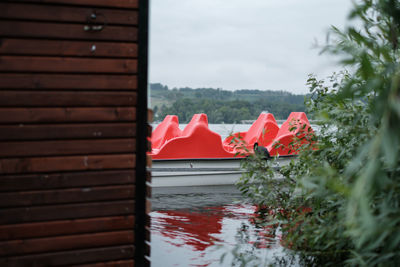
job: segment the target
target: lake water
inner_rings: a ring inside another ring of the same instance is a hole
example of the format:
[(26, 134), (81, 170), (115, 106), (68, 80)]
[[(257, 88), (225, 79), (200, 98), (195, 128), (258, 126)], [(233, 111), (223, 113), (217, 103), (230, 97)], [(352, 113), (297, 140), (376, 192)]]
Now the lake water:
[[(236, 248), (236, 244), (239, 243), (238, 234), (249, 233), (249, 239), (242, 242), (241, 251), (246, 251), (246, 255), (255, 255), (265, 262), (271, 262), (274, 256), (283, 256), (284, 252), (280, 242), (279, 231), (269, 231), (264, 228), (259, 228), (255, 222), (255, 207), (246, 202), (234, 186), (204, 186), (195, 188), (171, 188), (153, 189), (151, 220), (151, 263), (153, 267), (196, 266), (232, 266), (233, 257), (231, 252)], [(219, 133), (224, 140), (231, 132), (247, 131), (251, 124), (210, 124), (209, 128), (213, 131)], [(224, 261), (220, 264), (220, 258), (224, 253), (228, 253)], [(181, 124), (180, 129), (184, 128), (187, 124)], [(158, 125), (154, 124), (153, 129)]]
[[(249, 232), (249, 240), (242, 240), (240, 250), (249, 252), (259, 258), (267, 261), (275, 256), (283, 255), (283, 249), (280, 243), (279, 235), (274, 231), (269, 232), (264, 228), (257, 227), (256, 222), (255, 207), (245, 202), (234, 186), (216, 186), (212, 187), (199, 187), (194, 191), (192, 187), (187, 194), (184, 188), (179, 192), (170, 192), (164, 188), (154, 192), (152, 201), (153, 209), (150, 215), (152, 219), (151, 230), (151, 265), (156, 267), (191, 266), (232, 266), (233, 257), (231, 252), (235, 249), (238, 242), (238, 233)], [(220, 262), (221, 256), (226, 253), (223, 263)]]

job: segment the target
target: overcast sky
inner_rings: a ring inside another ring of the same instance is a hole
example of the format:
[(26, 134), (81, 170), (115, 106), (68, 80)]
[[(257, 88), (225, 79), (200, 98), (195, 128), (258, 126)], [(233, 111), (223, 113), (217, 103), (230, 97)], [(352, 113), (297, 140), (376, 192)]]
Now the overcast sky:
[(334, 64), (335, 58), (325, 55), (319, 56), (319, 49), (312, 48), (316, 40), (321, 44), (325, 43), (327, 29), (332, 25), (344, 27), (346, 19), (352, 5), (350, 0), (151, 0), (150, 32), (150, 82), (159, 82), (171, 87), (210, 87), (231, 90), (242, 89), (283, 90), (295, 93), (307, 93), (306, 81), (308, 73), (313, 73), (323, 78), (339, 68)]

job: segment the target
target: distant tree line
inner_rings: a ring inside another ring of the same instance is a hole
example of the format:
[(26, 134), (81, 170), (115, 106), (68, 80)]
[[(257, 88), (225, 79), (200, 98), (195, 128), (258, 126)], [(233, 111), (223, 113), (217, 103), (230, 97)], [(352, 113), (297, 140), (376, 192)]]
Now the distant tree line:
[(304, 98), (305, 95), (295, 95), (288, 92), (280, 91), (274, 91), (246, 90), (228, 91), (219, 89), (205, 88), (192, 89), (187, 87), (178, 89), (174, 87), (171, 91), (167, 86), (157, 83), (151, 85), (151, 92), (152, 102), (163, 103), (152, 106), (156, 120), (161, 120), (167, 115), (178, 115), (181, 123), (189, 122), (193, 115), (197, 113), (206, 113), (210, 123), (238, 123), (243, 120), (255, 120), (261, 112), (266, 111), (274, 114), (276, 119), (286, 119), (291, 112), (296, 111), (300, 112), (305, 111)]
[(253, 120), (257, 118), (261, 112), (266, 111), (273, 113), (276, 119), (286, 119), (291, 111), (304, 111), (304, 105), (284, 103), (280, 105), (262, 99), (254, 102), (239, 100), (226, 101), (209, 99), (194, 99), (184, 98), (176, 100), (173, 105), (169, 107), (163, 106), (158, 113), (159, 118), (163, 118), (167, 115), (178, 115), (181, 122), (188, 122), (195, 113), (203, 113), (207, 114), (210, 123), (238, 123), (242, 120)]

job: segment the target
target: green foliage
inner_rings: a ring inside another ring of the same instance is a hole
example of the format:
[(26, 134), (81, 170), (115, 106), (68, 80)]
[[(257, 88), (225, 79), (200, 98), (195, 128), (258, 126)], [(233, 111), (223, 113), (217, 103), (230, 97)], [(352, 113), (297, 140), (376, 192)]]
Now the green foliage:
[(151, 84), (151, 92), (153, 108), (160, 107), (155, 114), (156, 120), (161, 120), (167, 115), (178, 115), (181, 123), (185, 123), (189, 122), (194, 113), (206, 113), (210, 123), (237, 123), (243, 120), (255, 120), (263, 110), (273, 113), (276, 119), (286, 119), (291, 111), (305, 111), (304, 99), (304, 95), (294, 95), (290, 93), (281, 91), (240, 90), (234, 91), (228, 91), (219, 89), (205, 88), (192, 89), (187, 87), (178, 89), (168, 90), (168, 87), (160, 84)]
[(332, 53), (340, 57), (342, 63), (348, 66), (350, 71), (332, 75), (327, 82), (318, 80), (311, 75), (308, 80), (311, 95), (307, 102), (308, 109), (317, 115), (321, 129), (315, 143), (302, 146), (298, 159), (286, 167), (281, 168), (281, 177), (277, 180), (277, 175), (272, 172), (272, 163), (267, 163), (258, 157), (248, 160), (245, 165), (249, 171), (238, 184), (240, 190), (258, 204), (263, 204), (266, 210), (275, 210), (274, 222), (282, 228), (284, 245), (300, 258), (302, 263), (307, 266), (328, 265), (397, 266), (400, 262), (400, 124), (400, 75), (399, 52), (400, 2), (392, 0), (365, 0), (356, 5), (350, 17), (360, 19), (363, 25), (361, 29), (349, 28), (344, 31), (333, 28), (336, 39), (323, 51)]

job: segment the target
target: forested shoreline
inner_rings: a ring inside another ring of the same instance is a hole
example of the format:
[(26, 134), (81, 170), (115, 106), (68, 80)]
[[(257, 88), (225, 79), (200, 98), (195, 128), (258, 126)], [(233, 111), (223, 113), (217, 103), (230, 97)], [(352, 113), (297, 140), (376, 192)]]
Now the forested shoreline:
[(240, 90), (232, 91), (210, 88), (197, 88), (195, 89), (187, 87), (169, 89), (168, 86), (158, 83), (150, 83), (151, 95), (151, 107), (154, 112), (155, 120), (160, 121), (167, 115), (178, 115), (181, 123), (185, 123), (189, 122), (194, 113), (206, 113), (210, 123), (239, 123), (243, 120), (256, 120), (261, 112), (268, 112), (273, 113), (276, 119), (286, 119), (290, 113), (295, 111), (300, 112), (305, 112), (304, 97), (307, 95), (297, 95), (283, 91)]

